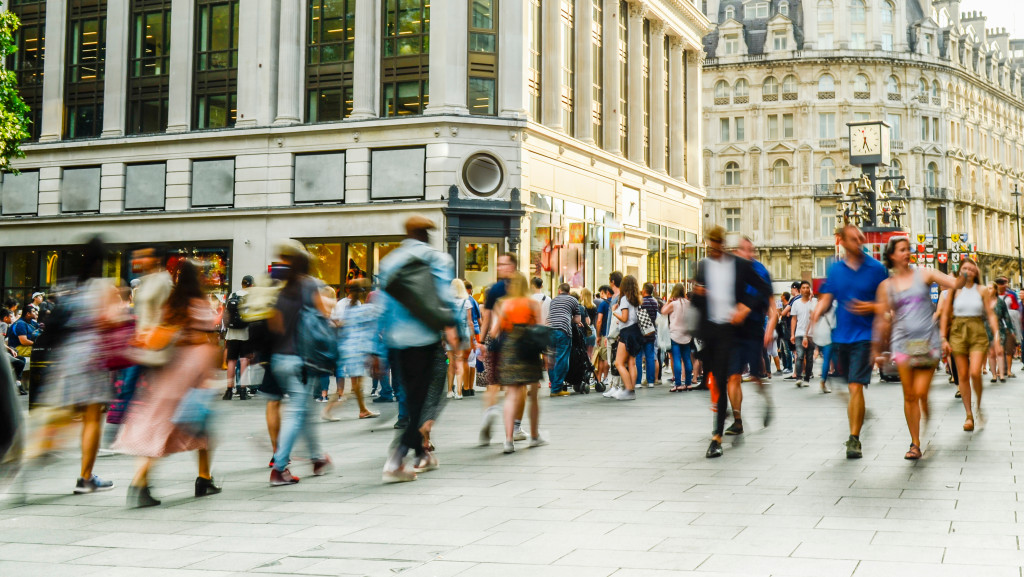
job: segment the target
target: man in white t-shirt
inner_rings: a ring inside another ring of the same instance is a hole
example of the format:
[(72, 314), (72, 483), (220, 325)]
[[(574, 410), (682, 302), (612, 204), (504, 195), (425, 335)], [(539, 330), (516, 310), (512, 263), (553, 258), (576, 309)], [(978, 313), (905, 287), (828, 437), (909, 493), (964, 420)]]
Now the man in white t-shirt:
[(793, 376), (797, 378), (796, 386), (800, 387), (811, 381), (814, 357), (814, 345), (810, 325), (810, 318), (818, 302), (812, 295), (809, 281), (801, 281), (800, 286), (800, 298), (792, 301), (789, 307), (791, 322), (791, 343), (795, 346), (796, 356)]
[(541, 303), (541, 318), (539, 324), (546, 324), (552, 299), (547, 295), (543, 293), (543, 280), (538, 277), (533, 277), (531, 280), (531, 285), (533, 293), (531, 297)]

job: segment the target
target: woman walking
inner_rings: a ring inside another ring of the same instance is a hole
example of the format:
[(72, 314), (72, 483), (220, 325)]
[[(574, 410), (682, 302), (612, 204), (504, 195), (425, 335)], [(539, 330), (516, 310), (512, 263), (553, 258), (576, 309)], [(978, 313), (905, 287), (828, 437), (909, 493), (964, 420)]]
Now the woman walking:
[[(989, 356), (989, 367), (991, 374), (990, 383), (1001, 382), (1006, 382), (1007, 373), (1013, 357), (1006, 354), (1007, 349), (1013, 351), (1009, 347), (1013, 345), (1013, 335), (1014, 329), (1007, 304), (998, 294), (998, 284), (994, 283), (991, 288), (994, 296), (994, 306), (993, 311), (999, 327), (998, 335), (1001, 348), (998, 354), (995, 347), (990, 347)], [(991, 342), (996, 342), (993, 333), (990, 328), (986, 327), (988, 337)]]
[(470, 296), (462, 279), (454, 278), (451, 284), (451, 288), (455, 301), (456, 328), (458, 333), (458, 343), (455, 349), (446, 346), (448, 359), (447, 376), (447, 398), (461, 399), (469, 373), (467, 362), (468, 355), (475, 342), (473, 316), (473, 308)]
[[(965, 285), (967, 268), (962, 268), (958, 279), (929, 268), (910, 268), (910, 246), (908, 237), (895, 237), (889, 240), (884, 252), (885, 265), (891, 270), (891, 276), (880, 284), (877, 291), (875, 320), (882, 334), (889, 329), (892, 358), (898, 368), (903, 389), (905, 416), (911, 437), (911, 443), (904, 459), (915, 460), (922, 456), (920, 434), (922, 415), (927, 422), (929, 415), (928, 397), (931, 381), (941, 356), (941, 340), (933, 319), (934, 309), (930, 295), (930, 286), (936, 283), (947, 289), (960, 289)], [(872, 358), (878, 358), (882, 351), (878, 350), (880, 339), (876, 339)], [(827, 374), (828, 366), (822, 365), (823, 380)]]
[[(661, 308), (661, 313), (668, 316), (671, 341), (671, 351), (674, 385), (669, 392), (688, 391), (692, 389), (692, 381), (693, 369), (691, 355), (691, 346), (692, 338), (687, 329), (688, 317), (691, 313), (689, 301), (686, 297), (685, 286), (681, 283), (677, 283), (673, 288), (669, 301)], [(681, 378), (681, 373), (685, 369), (685, 378)]]
[(331, 414), (332, 407), (341, 402), (346, 378), (350, 380), (351, 391), (358, 405), (360, 419), (378, 418), (381, 413), (369, 410), (366, 406), (361, 387), (363, 380), (369, 375), (368, 363), (375, 341), (374, 331), (378, 322), (376, 305), (366, 302), (370, 282), (366, 279), (356, 279), (348, 282), (346, 286), (347, 298), (338, 301), (333, 310), (331, 318), (337, 328), (337, 338), (338, 361), (336, 367), (336, 396), (328, 401), (321, 414), (322, 419), (328, 421), (338, 421)]
[(620, 289), (620, 299), (612, 314), (621, 322), (615, 359), (615, 365), (623, 382), (624, 386), (614, 397), (618, 400), (635, 400), (635, 389), (637, 377), (636, 356), (642, 352), (644, 345), (644, 339), (637, 322), (638, 310), (642, 302), (640, 296), (639, 286), (636, 278), (628, 274), (623, 280)]
[[(990, 289), (979, 284), (980, 271), (976, 263), (969, 258), (961, 261), (961, 275), (966, 277), (963, 287), (953, 291), (952, 297), (948, 299), (940, 321), (940, 331), (943, 337), (942, 346), (944, 353), (952, 353), (958, 373), (958, 384), (966, 415), (964, 431), (973, 431), (975, 427), (974, 408), (977, 409), (979, 420), (985, 418), (981, 412), (982, 378), (981, 373), (990, 344), (986, 329), (986, 321), (994, 335), (999, 330), (994, 311), (994, 295)], [(992, 344), (1001, 355), (1001, 344), (996, 342)], [(972, 388), (976, 398), (972, 406)]]
[(171, 360), (164, 366), (149, 372), (149, 385), (139, 393), (139, 401), (131, 406), (114, 449), (143, 458), (127, 493), (128, 506), (149, 507), (161, 504), (150, 494), (149, 473), (158, 459), (170, 454), (188, 451), (198, 451), (198, 475), (195, 481), (195, 496), (200, 497), (221, 492), (221, 488), (215, 484), (211, 472), (210, 442), (205, 431), (190, 431), (172, 422), (182, 402), (192, 390), (202, 388), (220, 358), (220, 351), (215, 344), (218, 339), (216, 313), (203, 294), (198, 267), (191, 261), (183, 260), (177, 271), (177, 281), (163, 309), (161, 325), (176, 328), (178, 332)]

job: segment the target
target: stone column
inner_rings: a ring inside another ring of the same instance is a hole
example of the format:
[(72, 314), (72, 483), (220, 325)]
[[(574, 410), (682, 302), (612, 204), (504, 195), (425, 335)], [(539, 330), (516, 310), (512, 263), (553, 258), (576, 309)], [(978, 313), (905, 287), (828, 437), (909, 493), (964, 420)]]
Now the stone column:
[(192, 92), (193, 81), (195, 0), (172, 0), (171, 23), (171, 49), (169, 59), (169, 103), (167, 132), (188, 132), (191, 126)]
[(594, 144), (592, 113), (593, 104), (593, 13), (590, 2), (576, 1), (576, 13), (574, 19), (576, 60), (574, 96), (573, 106), (575, 122), (575, 137), (582, 142), (589, 144)]
[(628, 58), (628, 73), (629, 123), (628, 158), (634, 162), (642, 164), (644, 160), (643, 120), (644, 114), (643, 49), (643, 24), (647, 9), (644, 4), (629, 4)]
[(665, 23), (660, 21), (651, 23), (651, 61), (650, 65), (651, 109), (649, 116), (650, 120), (650, 168), (663, 172), (667, 170), (665, 163), (665, 151), (667, 143), (666, 126), (666, 116), (664, 92), (666, 79), (664, 62), (665, 56), (664, 44), (665, 34)]
[[(277, 42), (281, 27), (281, 2), (274, 0), (246, 0), (239, 3), (239, 49), (237, 79), (237, 108), (236, 127), (244, 128), (269, 125), (274, 122), (277, 116), (279, 54)], [(302, 90), (301, 86), (294, 86), (294, 90)], [(297, 77), (301, 78), (301, 66)]]
[(430, 23), (430, 47), (429, 64), (430, 98), (425, 114), (468, 114), (467, 95), (468, 47), (468, 3), (464, 0), (434, 0), (431, 7), (433, 15), (444, 15), (444, 17), (432, 19)]
[(701, 46), (693, 46), (687, 52), (686, 81), (685, 91), (686, 119), (686, 179), (688, 183), (697, 188), (703, 188), (703, 181), (700, 165), (702, 134), (701, 112), (702, 108), (702, 68), (705, 56)]
[(529, 45), (527, 34), (529, 2), (499, 2), (499, 19), (498, 44), (501, 48), (498, 55), (498, 106), (499, 116), (509, 118), (526, 119), (527, 115), (526, 103), (528, 102), (527, 85), (523, 75), (527, 67)]
[(304, 63), (300, 25), (304, 3), (299, 0), (280, 0), (281, 10), (279, 21), (278, 53), (279, 57), (277, 103), (276, 115), (273, 124), (277, 126), (299, 124), (303, 116), (301, 103), (304, 85), (301, 73)]
[(602, 112), (603, 140), (604, 150), (614, 154), (622, 154), (619, 131), (620, 117), (619, 103), (620, 97), (620, 74), (618, 44), (618, 19), (626, 16), (619, 13), (620, 5), (618, 0), (605, 0), (603, 14), (602, 38), (604, 78)]
[(562, 31), (560, 9), (560, 3), (556, 0), (541, 1), (541, 35), (542, 39), (541, 66), (541, 122), (552, 129), (563, 130), (561, 114), (561, 62), (562, 58), (561, 49), (561, 35)]
[(364, 0), (356, 3), (356, 32), (354, 52), (353, 100), (353, 109), (350, 119), (364, 119), (375, 118), (379, 116), (378, 100), (376, 96), (379, 83), (379, 69), (378, 50), (380, 5), (376, 2)]
[(50, 142), (62, 139), (64, 107), (65, 66), (66, 56), (66, 15), (66, 2), (46, 2), (45, 46), (46, 56), (44, 63), (43, 109), (39, 142)]
[(104, 108), (102, 137), (116, 137), (125, 135), (127, 99), (127, 87), (130, 19), (129, 0), (108, 0), (107, 7), (106, 48), (104, 70)]
[(670, 116), (670, 132), (669, 137), (671, 153), (670, 163), (668, 167), (669, 174), (674, 178), (682, 180), (686, 175), (686, 167), (684, 163), (686, 142), (687, 138), (685, 120), (687, 112), (685, 86), (686, 86), (683, 43), (681, 38), (673, 36), (670, 40), (669, 49), (669, 76), (670, 108), (668, 112)]

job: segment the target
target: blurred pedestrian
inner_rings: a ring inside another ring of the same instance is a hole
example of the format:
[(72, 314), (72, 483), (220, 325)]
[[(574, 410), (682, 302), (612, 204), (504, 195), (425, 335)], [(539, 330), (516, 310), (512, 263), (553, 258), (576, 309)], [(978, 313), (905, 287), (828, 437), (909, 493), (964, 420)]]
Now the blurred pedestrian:
[(347, 298), (340, 299), (333, 309), (331, 318), (337, 328), (338, 363), (336, 370), (337, 389), (335, 397), (328, 401), (321, 414), (322, 420), (337, 421), (330, 413), (335, 404), (341, 402), (346, 378), (350, 380), (352, 394), (355, 398), (359, 409), (358, 418), (365, 419), (380, 417), (380, 413), (367, 409), (361, 387), (364, 378), (368, 377), (370, 356), (374, 348), (378, 317), (378, 308), (375, 304), (366, 302), (369, 285), (368, 279), (355, 279), (347, 283), (346, 288)]
[(501, 341), (500, 363), (498, 369), (500, 383), (507, 388), (504, 410), (505, 439), (503, 452), (507, 454), (515, 451), (514, 437), (518, 413), (527, 395), (530, 403), (531, 448), (548, 443), (539, 433), (539, 414), (538, 393), (543, 365), (541, 356), (543, 344), (528, 352), (531, 327), (541, 324), (541, 304), (528, 295), (529, 286), (525, 275), (516, 271), (509, 280), (507, 294), (498, 304), (496, 312), (498, 321), (495, 336)]
[(693, 367), (691, 357), (691, 346), (692, 338), (688, 330), (688, 316), (695, 313), (690, 309), (690, 303), (686, 296), (685, 288), (682, 283), (678, 283), (673, 287), (669, 301), (662, 307), (661, 314), (668, 315), (671, 340), (671, 348), (674, 382), (670, 392), (690, 391), (692, 386)]
[(227, 386), (222, 400), (231, 400), (238, 381), (237, 391), (240, 400), (249, 400), (248, 384), (240, 381), (249, 377), (247, 373), (252, 354), (249, 344), (249, 337), (248, 324), (242, 317), (242, 312), (249, 289), (253, 286), (254, 280), (252, 276), (246, 274), (241, 281), (241, 290), (232, 292), (226, 300), (224, 308), (224, 317), (227, 366)]
[(447, 398), (462, 399), (462, 392), (468, 375), (467, 358), (475, 342), (475, 337), (473, 329), (473, 308), (469, 301), (473, 301), (466, 289), (464, 280), (456, 278), (451, 282), (451, 288), (455, 304), (455, 313), (456, 327), (459, 339), (457, 349), (447, 349), (448, 364), (447, 373)]

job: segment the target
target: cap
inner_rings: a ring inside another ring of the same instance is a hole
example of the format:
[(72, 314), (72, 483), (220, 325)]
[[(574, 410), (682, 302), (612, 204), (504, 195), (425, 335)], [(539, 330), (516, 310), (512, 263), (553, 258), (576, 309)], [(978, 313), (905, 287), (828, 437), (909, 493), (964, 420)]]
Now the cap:
[(432, 230), (436, 229), (435, 223), (431, 220), (425, 217), (416, 215), (409, 218), (405, 223), (405, 227), (407, 234), (417, 231), (428, 230)]
[(707, 230), (705, 234), (705, 239), (712, 242), (720, 243), (724, 242), (725, 238), (725, 229), (721, 226), (716, 225)]
[(242, 280), (241, 283), (243, 287), (248, 287), (253, 285), (254, 284), (254, 280), (253, 276), (249, 275), (245, 275)]
[(137, 278), (130, 281), (130, 285), (132, 288), (136, 288), (141, 284), (141, 280)]
[(45, 297), (45, 294), (42, 292), (36, 292), (32, 294), (32, 297), (33, 301), (36, 297)]
[(795, 281), (791, 284), (791, 288), (794, 289), (800, 289), (800, 288), (802, 284), (800, 281)]
[(1008, 278), (1005, 276), (1000, 276), (996, 277), (995, 282), (1001, 284), (1008, 282)]
[(294, 239), (284, 239), (278, 243), (276, 253), (282, 257), (303, 257), (308, 258), (308, 253), (303, 245)]

